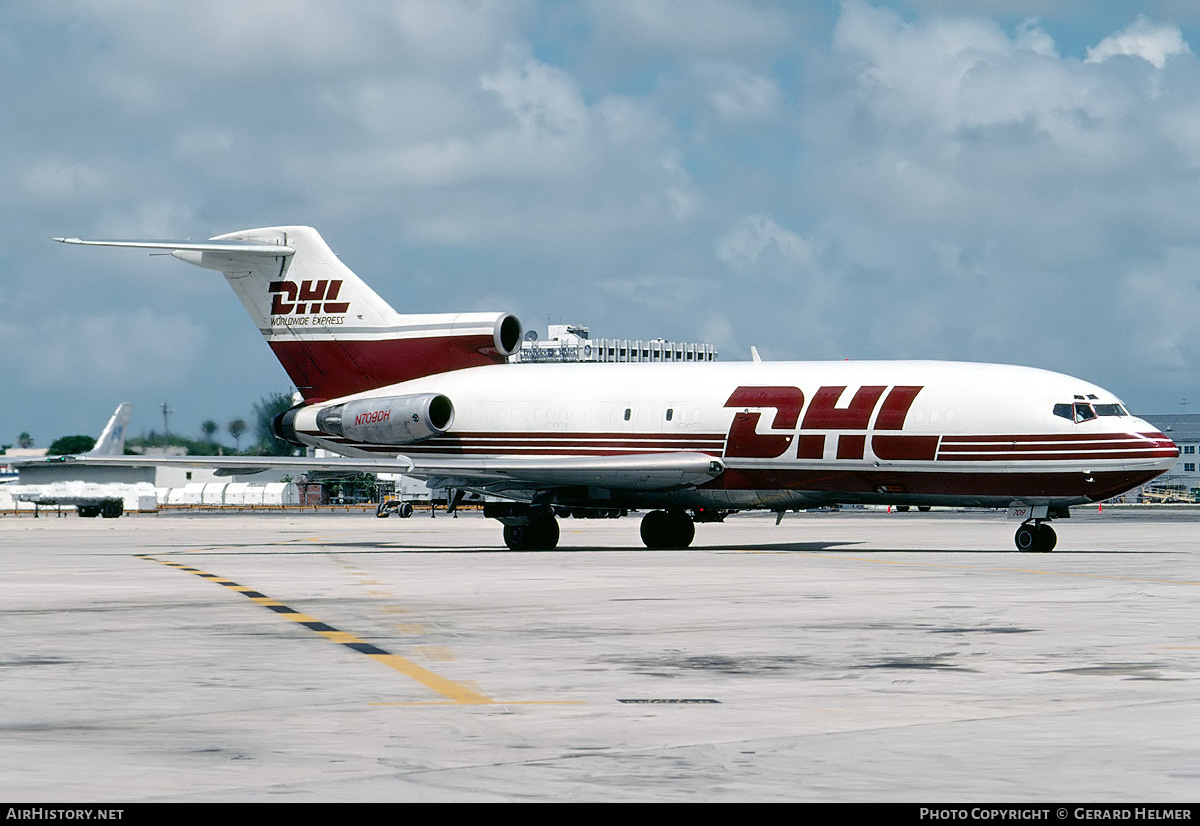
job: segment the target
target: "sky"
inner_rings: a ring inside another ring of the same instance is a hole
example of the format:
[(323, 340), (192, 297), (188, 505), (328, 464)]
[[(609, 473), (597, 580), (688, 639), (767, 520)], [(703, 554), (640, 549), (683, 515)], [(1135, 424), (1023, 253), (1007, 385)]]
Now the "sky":
[(765, 359), (948, 359), (1035, 365), (1100, 383), (1143, 414), (1200, 411), (1200, 3), (1074, 0), (862, 0), (795, 2), (712, 0), (456, 0), (256, 1), (4, 0), (0, 19), (0, 444), (28, 431), (42, 448), (63, 434), (96, 434), (118, 402), (133, 402), (132, 435), (162, 429), (165, 402), (172, 432), (198, 439), (202, 422), (249, 418), (257, 400), (292, 388), (221, 275), (141, 251), (63, 246), (49, 238), (202, 238), (249, 227), (300, 224), (315, 226), (344, 261), (401, 312), (509, 311), (544, 336), (547, 323), (584, 323), (598, 337), (713, 342), (725, 361), (748, 359), (753, 344)]

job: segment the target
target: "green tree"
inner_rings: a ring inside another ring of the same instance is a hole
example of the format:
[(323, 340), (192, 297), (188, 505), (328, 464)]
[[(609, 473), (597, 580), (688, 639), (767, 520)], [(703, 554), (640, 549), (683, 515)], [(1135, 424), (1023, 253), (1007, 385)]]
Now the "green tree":
[(17, 443), (19, 448), (26, 449), (30, 448), (34, 445), (34, 440), (28, 432), (21, 432), (18, 437)]
[(280, 456), (292, 455), (296, 446), (275, 437), (272, 426), (273, 419), (278, 415), (284, 413), (293, 406), (293, 397), (291, 392), (280, 392), (261, 398), (254, 407), (257, 439), (256, 452), (261, 455)]
[(240, 439), (247, 428), (246, 422), (240, 418), (236, 418), (228, 423), (227, 429), (230, 434), (235, 440), (235, 450), (240, 450)]
[(219, 425), (213, 420), (210, 419), (203, 422), (201, 426), (205, 441), (212, 442), (216, 433), (219, 429)]
[(62, 436), (52, 442), (48, 449), (48, 455), (71, 455), (88, 452), (96, 445), (94, 437), (83, 435)]

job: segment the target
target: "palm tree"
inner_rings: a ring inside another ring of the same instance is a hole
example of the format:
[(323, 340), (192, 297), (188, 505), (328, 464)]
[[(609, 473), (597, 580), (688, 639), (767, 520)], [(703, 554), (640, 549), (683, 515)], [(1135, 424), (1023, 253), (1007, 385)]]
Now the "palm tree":
[(34, 440), (28, 432), (23, 432), (19, 434), (17, 442), (19, 447), (25, 449), (31, 448), (34, 444)]
[(236, 418), (227, 424), (227, 429), (230, 434), (235, 440), (235, 450), (240, 450), (240, 438), (247, 428), (246, 422), (240, 418)]
[(201, 426), (202, 431), (207, 442), (213, 442), (215, 433), (219, 430), (219, 425), (214, 421), (210, 419), (203, 422)]

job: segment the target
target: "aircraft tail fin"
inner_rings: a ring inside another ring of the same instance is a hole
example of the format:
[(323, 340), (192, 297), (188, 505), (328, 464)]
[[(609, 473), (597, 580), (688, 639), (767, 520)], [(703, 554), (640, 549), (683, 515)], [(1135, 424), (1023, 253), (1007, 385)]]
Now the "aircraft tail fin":
[(123, 455), (126, 430), (130, 419), (131, 409), (131, 403), (122, 403), (116, 409), (92, 449), (85, 454), (89, 456), (112, 456)]
[(314, 228), (301, 226), (281, 226), (238, 231), (203, 241), (93, 241), (70, 238), (53, 239), (71, 244), (161, 249), (186, 262), (222, 272), (306, 402), (336, 398), (440, 372), (502, 362), (520, 347), (521, 326), (516, 317), (506, 313), (399, 314), (339, 259)]

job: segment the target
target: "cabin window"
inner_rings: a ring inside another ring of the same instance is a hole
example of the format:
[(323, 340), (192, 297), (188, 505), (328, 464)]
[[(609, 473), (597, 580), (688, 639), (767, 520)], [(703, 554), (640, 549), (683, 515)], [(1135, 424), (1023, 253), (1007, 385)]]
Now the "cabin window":
[(1096, 414), (1091, 405), (1084, 403), (1076, 403), (1074, 406), (1074, 419), (1077, 423), (1087, 421), (1096, 418)]
[(1061, 404), (1055, 404), (1053, 408), (1053, 414), (1068, 420), (1073, 420), (1074, 414), (1073, 409), (1073, 405), (1063, 403)]
[(672, 421), (673, 417), (673, 409), (669, 407), (666, 411), (665, 417), (666, 421)]
[(631, 408), (626, 408), (624, 412), (624, 421), (631, 421)]
[(1127, 411), (1119, 404), (1096, 404), (1092, 406), (1098, 416), (1111, 416), (1120, 417), (1128, 415)]

